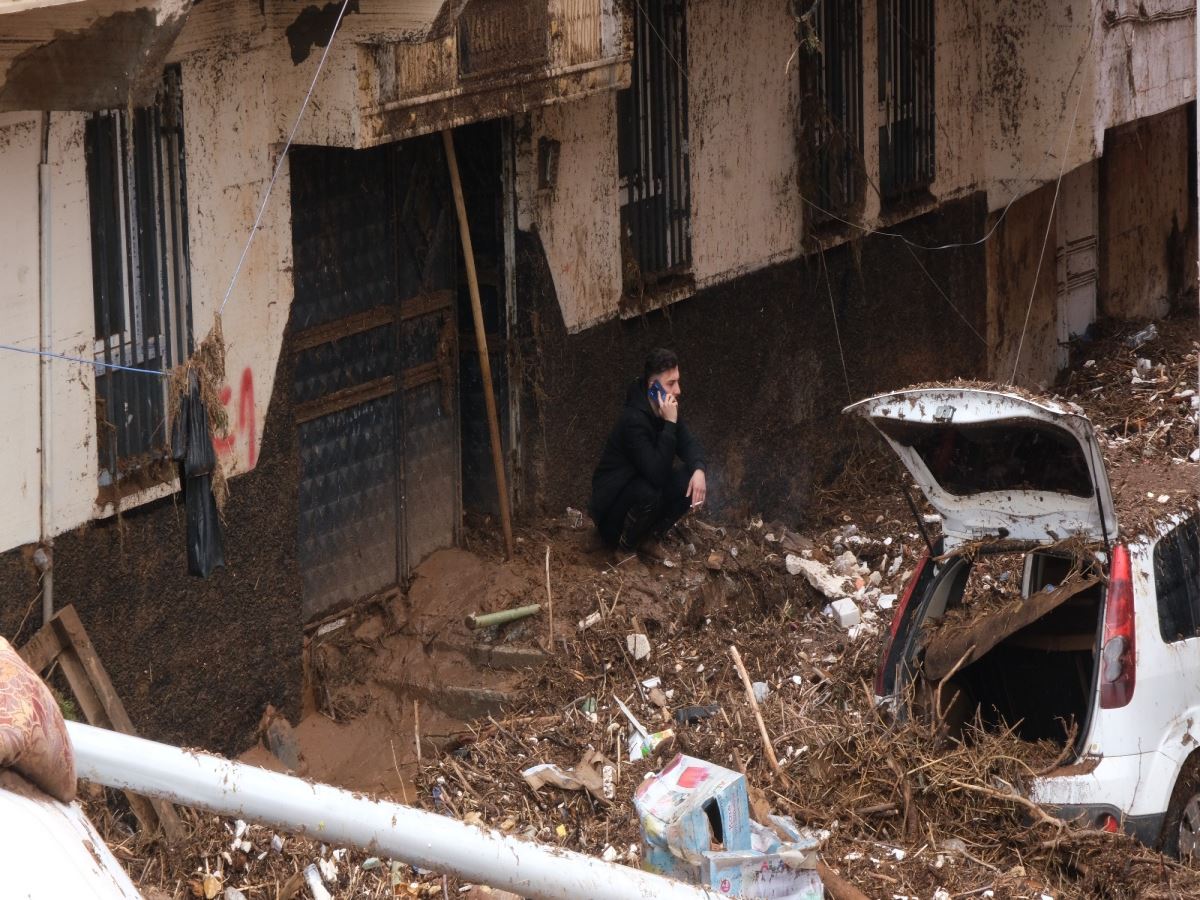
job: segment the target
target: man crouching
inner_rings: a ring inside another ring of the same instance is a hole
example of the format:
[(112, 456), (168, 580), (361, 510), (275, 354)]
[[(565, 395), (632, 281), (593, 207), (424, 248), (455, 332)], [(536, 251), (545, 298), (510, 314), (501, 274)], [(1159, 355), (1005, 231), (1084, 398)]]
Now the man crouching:
[[(655, 349), (647, 356), (642, 376), (630, 384), (618, 421), (608, 437), (593, 476), (589, 512), (604, 542), (621, 556), (638, 551), (658, 561), (668, 558), (659, 541), (685, 512), (702, 504), (706, 496), (705, 464), (702, 449), (679, 417), (680, 375), (676, 353), (665, 349)], [(683, 465), (675, 466), (677, 456)]]

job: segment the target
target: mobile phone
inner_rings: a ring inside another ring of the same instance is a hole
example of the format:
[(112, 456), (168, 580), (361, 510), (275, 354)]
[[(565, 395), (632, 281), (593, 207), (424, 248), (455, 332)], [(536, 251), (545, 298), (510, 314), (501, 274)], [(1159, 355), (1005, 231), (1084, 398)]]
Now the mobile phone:
[(667, 393), (658, 380), (655, 380), (651, 385), (648, 391), (648, 398), (653, 402), (660, 404), (665, 400)]

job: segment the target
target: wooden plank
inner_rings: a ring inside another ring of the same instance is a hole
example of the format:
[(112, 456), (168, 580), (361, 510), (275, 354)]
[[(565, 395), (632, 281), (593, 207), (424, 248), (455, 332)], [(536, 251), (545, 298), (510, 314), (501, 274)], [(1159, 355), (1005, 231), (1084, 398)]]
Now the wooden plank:
[(293, 339), (293, 350), (298, 353), (314, 347), (391, 324), (396, 320), (396, 314), (394, 308), (387, 306), (380, 306), (372, 309), (300, 331)]
[(453, 307), (455, 300), (454, 292), (447, 290), (438, 290), (415, 295), (401, 302), (401, 318), (405, 321), (442, 311)]
[[(40, 674), (57, 661), (86, 721), (90, 724), (132, 735), (137, 733), (99, 658), (73, 605), (61, 610), (18, 651), (24, 662)], [(164, 801), (147, 798), (130, 792), (125, 792), (131, 808), (142, 827), (151, 834), (161, 830), (170, 842), (176, 842), (183, 836), (183, 827), (172, 805)]]
[(295, 421), (298, 425), (396, 392), (396, 377), (387, 376), (358, 385), (333, 392), (315, 400), (300, 404), (296, 407), (294, 415)]
[[(91, 687), (112, 730), (135, 736), (136, 731), (120, 698), (110, 680), (72, 604), (58, 612), (51, 623), (56, 625), (72, 651), (63, 655), (64, 671), (70, 677), (67, 667), (68, 660), (77, 661), (86, 684)], [(135, 815), (152, 832), (157, 824), (170, 842), (175, 843), (182, 837), (183, 827), (172, 805), (164, 800), (146, 798), (126, 792)]]
[(35, 672), (41, 674), (47, 669), (65, 648), (59, 633), (52, 622), (45, 625), (27, 642), (18, 650), (18, 654), (29, 667)]

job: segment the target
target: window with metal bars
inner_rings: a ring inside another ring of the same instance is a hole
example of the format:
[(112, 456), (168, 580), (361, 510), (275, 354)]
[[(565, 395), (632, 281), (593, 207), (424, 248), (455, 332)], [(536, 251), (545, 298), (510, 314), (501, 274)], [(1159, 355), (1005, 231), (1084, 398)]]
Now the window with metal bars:
[[(187, 358), (193, 347), (186, 213), (183, 124), (180, 70), (174, 66), (165, 73), (156, 103), (151, 107), (102, 111), (92, 115), (85, 124), (85, 148), (90, 209), (95, 327), (94, 358), (99, 362), (164, 372)], [(168, 437), (165, 420), (167, 380), (96, 365), (96, 383), (100, 484), (113, 484), (124, 475), (166, 456)]]
[(925, 191), (934, 179), (935, 161), (934, 65), (935, 59), (934, 0), (878, 0), (878, 95), (882, 118), (879, 133), (880, 168), (880, 192), (885, 203), (904, 200)]
[(650, 286), (669, 277), (686, 273), (691, 263), (689, 164), (687, 96), (687, 45), (685, 0), (634, 0), (634, 47), (630, 88), (618, 92), (618, 138), (623, 252), (627, 268), (637, 267), (639, 285)]
[(831, 215), (847, 215), (862, 201), (865, 176), (863, 160), (862, 33), (862, 6), (860, 0), (818, 0), (806, 25), (808, 41), (814, 51), (806, 68), (808, 89), (802, 93), (801, 122), (811, 136), (811, 190), (816, 194), (812, 199), (817, 208), (807, 210), (815, 223), (831, 220)]

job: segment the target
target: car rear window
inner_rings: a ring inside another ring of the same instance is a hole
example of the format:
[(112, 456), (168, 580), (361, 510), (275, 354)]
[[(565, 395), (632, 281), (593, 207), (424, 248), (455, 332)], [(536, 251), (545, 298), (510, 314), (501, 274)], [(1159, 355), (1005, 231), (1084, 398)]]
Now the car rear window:
[(1046, 491), (1084, 497), (1093, 496), (1092, 480), (1084, 453), (1077, 439), (1061, 428), (1028, 421), (957, 425), (893, 420), (875, 420), (878, 427), (893, 440), (915, 450), (940, 486), (949, 493), (960, 496), (1008, 490)]
[(1200, 636), (1200, 522), (1194, 517), (1175, 528), (1158, 542), (1154, 551), (1154, 573), (1161, 636), (1166, 643)]

